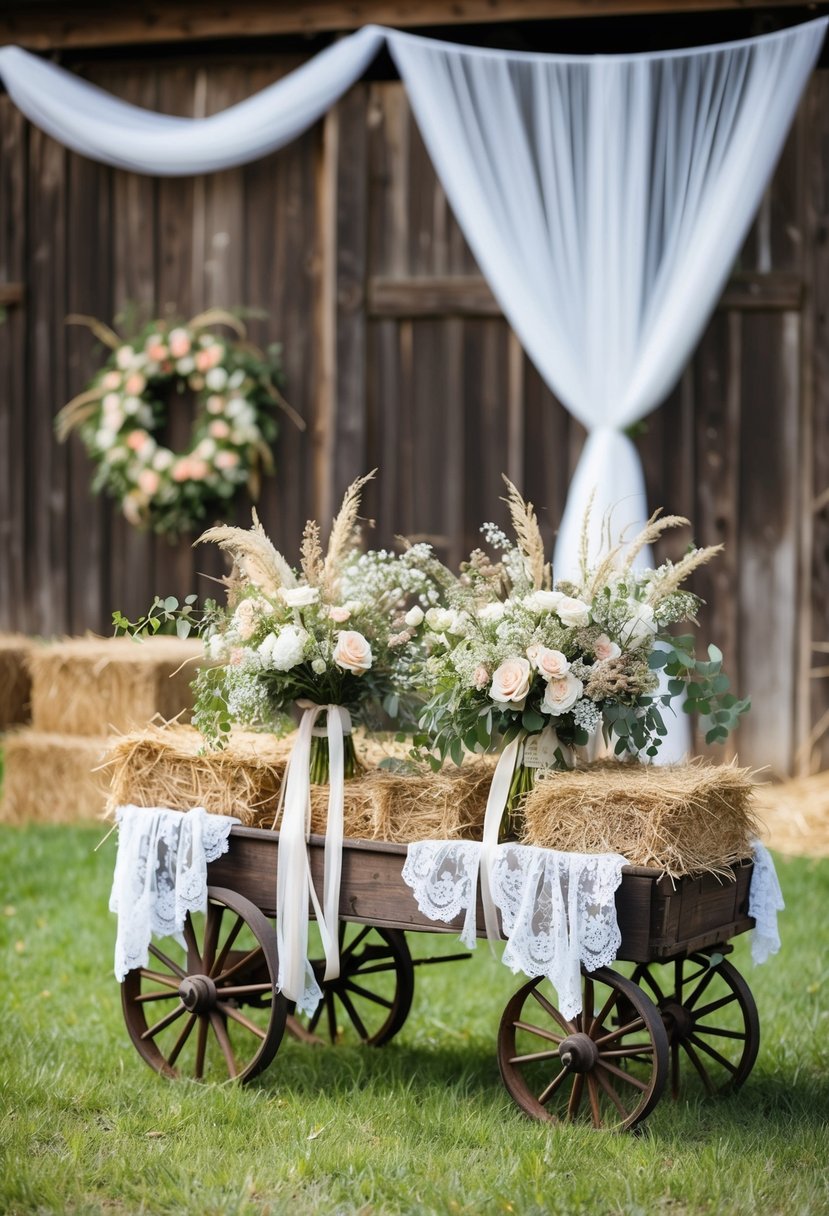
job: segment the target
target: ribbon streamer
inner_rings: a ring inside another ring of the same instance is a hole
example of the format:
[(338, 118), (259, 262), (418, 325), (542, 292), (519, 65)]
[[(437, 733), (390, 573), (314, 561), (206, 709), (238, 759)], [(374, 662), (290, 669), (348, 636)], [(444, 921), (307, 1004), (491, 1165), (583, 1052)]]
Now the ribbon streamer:
[(501, 822), (508, 798), (514, 772), (523, 751), (524, 738), (520, 734), (505, 747), (500, 756), (490, 785), (484, 821), (480, 859), (480, 885), (487, 937), (490, 942), (501, 940), (497, 912), (491, 890), (491, 873)]
[[(295, 743), (288, 761), (276, 818), (282, 813), (277, 864), (276, 929), (279, 964), (277, 988), (306, 1012), (313, 1012), (307, 1007), (313, 995), (315, 1006), (320, 994), (308, 957), (309, 899), (317, 918), (326, 959), (325, 980), (338, 978), (340, 970), (338, 933), (339, 901), (342, 860), (344, 793), (344, 735), (351, 730), (350, 715), (338, 705), (319, 705), (304, 701), (299, 703), (303, 713)], [(310, 833), (311, 806), (310, 795), (310, 751), (316, 720), (324, 710), (327, 714), (326, 730), (329, 752), (329, 795), (324, 852), (323, 900), (321, 905), (313, 883), (307, 846)]]

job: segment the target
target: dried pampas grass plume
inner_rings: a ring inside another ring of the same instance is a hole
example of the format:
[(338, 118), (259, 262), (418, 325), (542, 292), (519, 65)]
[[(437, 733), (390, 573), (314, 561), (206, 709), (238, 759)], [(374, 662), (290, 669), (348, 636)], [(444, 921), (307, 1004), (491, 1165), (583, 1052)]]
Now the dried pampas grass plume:
[(503, 500), (508, 506), (517, 542), (526, 562), (527, 572), (536, 590), (549, 589), (551, 585), (551, 571), (549, 563), (545, 562), (544, 546), (535, 512), (532, 503), (526, 501), (515, 486), (506, 475), (501, 474), (508, 491), (507, 497)]
[(267, 536), (254, 509), (252, 513), (253, 525), (249, 530), (221, 525), (206, 530), (193, 544), (213, 542), (230, 554), (239, 571), (242, 581), (255, 587), (271, 598), (275, 598), (282, 587), (296, 587), (296, 578), (287, 561), (276, 549)]
[(323, 567), (322, 583), (331, 593), (337, 580), (343, 559), (354, 546), (357, 540), (359, 511), (362, 489), (375, 475), (378, 470), (374, 469), (368, 474), (354, 480), (346, 491), (339, 511), (333, 522)]

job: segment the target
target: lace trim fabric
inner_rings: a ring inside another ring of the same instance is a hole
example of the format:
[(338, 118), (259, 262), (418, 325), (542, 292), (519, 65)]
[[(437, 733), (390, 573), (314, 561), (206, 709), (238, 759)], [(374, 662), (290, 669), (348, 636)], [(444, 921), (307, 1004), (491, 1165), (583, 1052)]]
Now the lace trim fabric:
[[(569, 1019), (581, 1010), (580, 965), (591, 971), (614, 960), (621, 940), (616, 917), (615, 896), (626, 860), (619, 854), (592, 855), (560, 852), (510, 843), (497, 846), (491, 873), (491, 890), (507, 941), (502, 961), (515, 972), (522, 971), (530, 977), (546, 975), (557, 989), (561, 1011)], [(433, 920), (447, 923), (464, 913), (461, 941), (471, 949), (476, 941), (477, 882), (482, 845), (477, 842), (422, 841), (410, 844), (402, 876), (412, 889), (420, 911)]]
[(207, 865), (227, 851), (230, 829), (239, 819), (209, 814), (201, 806), (186, 812), (126, 805), (116, 809), (116, 820), (119, 826), (119, 841), (109, 907), (118, 916), (114, 968), (116, 978), (121, 982), (130, 970), (148, 965), (150, 940), (153, 934), (159, 937), (172, 936), (184, 947), (182, 932), (187, 912), (205, 912), (207, 905)]
[(779, 951), (781, 944), (776, 916), (785, 906), (771, 853), (756, 839), (753, 843), (754, 865), (751, 878), (749, 901), (749, 914), (755, 921), (751, 943), (752, 960), (757, 965), (766, 962), (771, 955)]

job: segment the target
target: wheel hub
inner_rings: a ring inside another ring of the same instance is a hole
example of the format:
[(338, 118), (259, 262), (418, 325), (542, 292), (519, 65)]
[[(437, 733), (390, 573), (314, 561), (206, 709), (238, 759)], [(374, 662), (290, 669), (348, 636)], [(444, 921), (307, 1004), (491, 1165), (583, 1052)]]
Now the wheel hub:
[(695, 1024), (693, 1014), (677, 1001), (669, 1001), (660, 1008), (663, 1020), (670, 1039), (674, 1041), (686, 1041), (693, 1032)]
[(208, 975), (193, 975), (184, 979), (179, 986), (179, 995), (182, 1003), (188, 1011), (195, 1013), (205, 1013), (214, 1008), (217, 1002), (217, 991), (215, 983)]
[(566, 1069), (578, 1073), (585, 1073), (591, 1071), (597, 1064), (599, 1057), (598, 1049), (594, 1041), (585, 1033), (578, 1033), (565, 1038), (560, 1044), (558, 1050), (559, 1056)]

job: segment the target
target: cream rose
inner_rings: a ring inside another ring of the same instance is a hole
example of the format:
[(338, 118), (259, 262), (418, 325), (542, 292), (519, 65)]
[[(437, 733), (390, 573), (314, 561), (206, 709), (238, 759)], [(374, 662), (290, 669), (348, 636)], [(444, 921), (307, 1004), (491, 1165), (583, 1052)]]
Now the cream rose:
[(523, 605), (533, 611), (540, 612), (545, 611), (550, 612), (556, 610), (561, 601), (566, 598), (563, 593), (554, 591), (542, 590), (537, 590), (524, 597), (523, 601)]
[(505, 660), (493, 674), (489, 692), (491, 699), (496, 702), (513, 704), (522, 709), (530, 688), (531, 676), (530, 662), (526, 659), (518, 656)]
[(651, 605), (633, 600), (629, 601), (632, 614), (623, 627), (622, 635), (626, 645), (634, 648), (649, 642), (657, 632), (657, 625), (654, 619), (654, 611)]
[(350, 619), (351, 613), (349, 609), (342, 605), (334, 605), (329, 608), (329, 614), (330, 619), (338, 623), (343, 623)]
[(555, 716), (559, 716), (571, 709), (583, 692), (583, 683), (569, 672), (561, 678), (550, 680), (546, 687), (545, 694), (540, 707), (542, 712)]
[(299, 586), (294, 588), (281, 588), (279, 594), (288, 607), (295, 608), (299, 608), (306, 607), (319, 601), (319, 589), (314, 587), (306, 586)]
[(373, 658), (370, 645), (364, 636), (356, 631), (340, 631), (337, 638), (337, 642), (332, 657), (335, 664), (344, 670), (360, 675), (372, 667)]
[(436, 633), (442, 633), (451, 630), (456, 615), (451, 610), (434, 607), (429, 609), (425, 614), (425, 621), (430, 630)]
[(483, 664), (479, 664), (475, 670), (473, 677), (473, 683), (476, 690), (481, 691), (486, 688), (490, 680), (490, 674), (487, 668)]
[(569, 670), (570, 664), (565, 655), (560, 651), (540, 646), (535, 649), (534, 655), (530, 656), (532, 664), (539, 673), (547, 680), (562, 678)]
[(621, 648), (605, 634), (602, 634), (596, 641), (593, 647), (595, 658), (601, 661), (611, 660), (617, 658), (621, 655)]
[(556, 607), (556, 611), (562, 623), (569, 627), (579, 627), (588, 625), (590, 621), (590, 609), (588, 605), (579, 599), (567, 596), (563, 596), (559, 601)]

